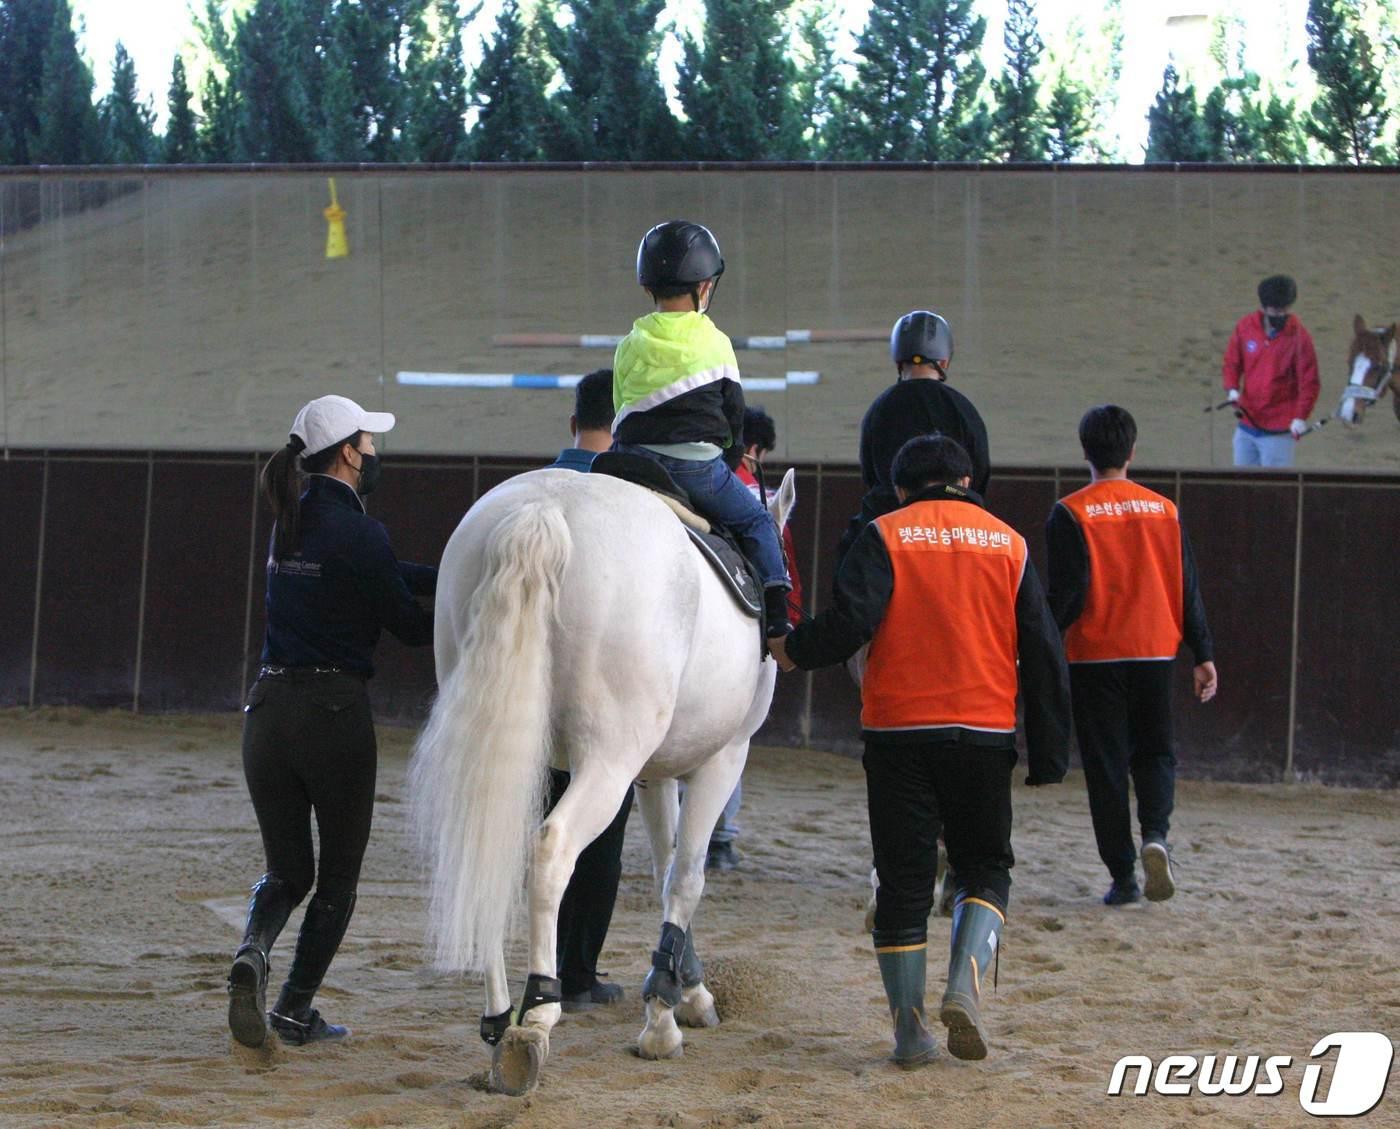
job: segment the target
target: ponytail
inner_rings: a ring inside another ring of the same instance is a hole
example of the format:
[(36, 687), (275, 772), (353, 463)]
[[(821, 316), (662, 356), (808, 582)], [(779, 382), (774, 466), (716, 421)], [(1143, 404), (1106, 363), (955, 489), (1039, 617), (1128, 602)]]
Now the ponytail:
[(274, 524), (272, 556), (276, 559), (294, 552), (298, 544), (300, 528), (300, 477), (296, 462), (306, 443), (299, 437), (293, 435), (285, 446), (276, 452), (263, 467), (260, 477), (260, 488), (273, 516)]

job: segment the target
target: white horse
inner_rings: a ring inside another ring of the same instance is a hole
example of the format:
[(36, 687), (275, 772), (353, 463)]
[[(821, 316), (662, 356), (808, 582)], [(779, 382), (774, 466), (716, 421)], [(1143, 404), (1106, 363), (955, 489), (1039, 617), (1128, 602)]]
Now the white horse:
[[(719, 1023), (688, 931), (704, 885), (704, 859), (711, 830), (742, 772), (751, 738), (769, 712), (777, 664), (763, 657), (756, 621), (744, 615), (666, 504), (650, 491), (609, 476), (546, 468), (513, 478), (489, 492), (466, 513), (444, 550), (436, 596), (435, 650), (439, 695), (410, 767), (410, 792), (431, 875), (430, 930), (439, 967), (484, 973), (487, 1000), (480, 1033), (493, 1046), (492, 1088), (520, 1094), (536, 1086), (561, 1009), (556, 975), (556, 922), (559, 904), (578, 855), (612, 821), (632, 780), (647, 781), (637, 793), (652, 847), (654, 877), (664, 913), (661, 939), (643, 990), (647, 1022), (637, 1041), (642, 1058), (677, 1057), (684, 1043), (676, 1020), (695, 1027)], [(503, 944), (519, 916), (528, 865), (529, 979), (519, 1011), (512, 1015)], [(573, 774), (562, 800), (540, 824), (549, 765)], [(791, 470), (769, 507), (781, 529), (795, 497)], [(685, 803), (679, 806), (676, 779), (686, 780)]]

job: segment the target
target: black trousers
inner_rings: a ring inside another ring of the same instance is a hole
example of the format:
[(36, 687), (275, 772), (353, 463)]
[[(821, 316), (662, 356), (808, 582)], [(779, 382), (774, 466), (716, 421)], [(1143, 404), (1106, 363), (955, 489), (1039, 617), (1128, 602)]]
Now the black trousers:
[(900, 932), (905, 938), (923, 940), (932, 903), (940, 824), (959, 897), (979, 897), (1006, 911), (1014, 862), (1011, 841), (1011, 773), (1016, 760), (1016, 751), (953, 742), (889, 743), (867, 740), (863, 762), (866, 774), (871, 837), (879, 883), (874, 929), (880, 933)]
[(1129, 802), (1129, 776), (1137, 795), (1139, 825), (1143, 837), (1167, 837), (1174, 800), (1175, 763), (1171, 721), (1171, 661), (1070, 663), (1073, 718), (1086, 780), (1093, 826), (1100, 856), (1115, 881), (1131, 881), (1137, 855), (1133, 838)]
[[(621, 807), (609, 826), (580, 853), (560, 904), (557, 926), (557, 964), (564, 994), (570, 995), (590, 990), (597, 979), (597, 964), (611, 922), (622, 870), (622, 851), (626, 825), (633, 801), (633, 788), (629, 785)], [(561, 800), (570, 780), (570, 773), (551, 769), (549, 811)]]
[[(248, 693), (242, 747), (244, 772), (263, 840), (268, 873), (287, 882), (299, 901), (316, 885), (318, 894), (336, 904), (356, 889), (371, 826), (377, 766), (377, 746), (365, 681), (346, 674), (291, 673), (260, 679)], [(320, 861), (318, 873), (311, 832), (311, 815), (314, 810), (319, 835)]]

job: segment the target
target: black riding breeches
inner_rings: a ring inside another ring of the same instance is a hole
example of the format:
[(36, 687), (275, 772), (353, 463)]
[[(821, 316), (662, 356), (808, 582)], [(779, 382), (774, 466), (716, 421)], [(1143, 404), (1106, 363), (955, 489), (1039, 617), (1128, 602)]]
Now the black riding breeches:
[(867, 740), (863, 763), (866, 775), (872, 845), (878, 878), (875, 930), (881, 933), (914, 931), (923, 938), (932, 905), (940, 824), (959, 898), (977, 896), (1006, 911), (1014, 861), (1011, 843), (1011, 774), (1016, 758), (1015, 750), (950, 742), (907, 744), (888, 744)]
[[(255, 683), (247, 699), (242, 749), (244, 772), (262, 836), (268, 873), (287, 882), (299, 901), (315, 885), (320, 896), (337, 904), (356, 889), (371, 826), (377, 766), (376, 740), (365, 682), (349, 674), (306, 672), (264, 677)], [(311, 832), (312, 811), (319, 831), (320, 859), (317, 871)]]

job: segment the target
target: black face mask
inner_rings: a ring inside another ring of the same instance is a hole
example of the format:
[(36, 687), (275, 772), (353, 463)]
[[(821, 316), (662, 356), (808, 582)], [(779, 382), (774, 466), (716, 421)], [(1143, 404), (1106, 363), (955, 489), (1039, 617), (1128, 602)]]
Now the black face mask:
[(382, 465), (378, 456), (361, 452), (361, 459), (359, 483), (356, 492), (363, 497), (372, 493), (379, 483), (382, 470)]
[(1285, 325), (1289, 315), (1285, 314), (1281, 315), (1271, 315), (1266, 315), (1266, 319), (1269, 329), (1280, 332)]

